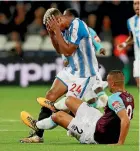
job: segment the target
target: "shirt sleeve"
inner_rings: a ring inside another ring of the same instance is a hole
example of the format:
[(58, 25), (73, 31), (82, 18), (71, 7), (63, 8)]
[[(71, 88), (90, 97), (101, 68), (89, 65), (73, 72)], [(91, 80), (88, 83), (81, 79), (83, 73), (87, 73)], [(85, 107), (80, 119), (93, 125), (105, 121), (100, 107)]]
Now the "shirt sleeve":
[(89, 28), (89, 31), (92, 39), (92, 43), (95, 47), (95, 51), (101, 51), (99, 50), (103, 48), (103, 47), (101, 43), (96, 40), (98, 37), (96, 32), (91, 28)]
[(61, 56), (63, 60), (63, 61), (67, 61), (68, 60), (67, 57), (66, 57), (62, 54)]
[(81, 35), (79, 31), (80, 29), (79, 21), (78, 20), (74, 20), (71, 26), (70, 27), (70, 38), (68, 40), (69, 42), (75, 44), (75, 45), (79, 45), (81, 39)]
[(131, 32), (132, 31), (130, 25), (130, 20), (128, 18), (127, 23), (127, 27), (129, 32)]
[(125, 105), (124, 105), (123, 101), (118, 94), (114, 94), (110, 96), (108, 100), (108, 104), (109, 108), (115, 112), (116, 114), (123, 109), (125, 109)]
[(69, 30), (70, 34), (70, 38), (68, 40), (69, 42), (75, 44), (75, 45), (79, 45), (81, 40), (84, 38), (88, 38), (89, 36), (89, 32), (86, 24), (85, 24), (79, 19), (75, 19), (72, 23), (72, 25), (71, 25)]

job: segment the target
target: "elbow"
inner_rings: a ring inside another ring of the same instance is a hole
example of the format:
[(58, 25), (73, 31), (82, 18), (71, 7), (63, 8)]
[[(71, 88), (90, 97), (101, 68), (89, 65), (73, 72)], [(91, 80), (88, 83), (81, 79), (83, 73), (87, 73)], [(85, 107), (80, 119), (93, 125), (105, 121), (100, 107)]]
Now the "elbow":
[(68, 57), (72, 55), (72, 53), (68, 52), (64, 52), (64, 54), (63, 52), (64, 56)]
[(126, 128), (129, 128), (130, 124), (130, 122), (129, 118), (126, 119), (122, 122), (124, 123)]
[(127, 127), (129, 127), (130, 123), (130, 122), (129, 118), (126, 123)]

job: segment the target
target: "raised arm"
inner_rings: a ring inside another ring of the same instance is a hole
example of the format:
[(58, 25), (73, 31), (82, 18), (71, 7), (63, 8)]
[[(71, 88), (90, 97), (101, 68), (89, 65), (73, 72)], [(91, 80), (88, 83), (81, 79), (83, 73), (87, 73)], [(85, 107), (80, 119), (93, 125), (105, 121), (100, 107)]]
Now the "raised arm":
[(51, 39), (53, 45), (57, 52), (58, 53), (60, 53), (59, 48), (59, 44), (58, 46), (57, 40), (55, 34), (47, 24), (46, 27), (46, 28), (48, 32)]
[(101, 53), (99, 54), (105, 55), (106, 53), (106, 51), (103, 47), (101, 43), (101, 41), (97, 34), (93, 29), (89, 27), (89, 31), (92, 38), (92, 42), (95, 48), (95, 51)]
[(63, 38), (62, 33), (61, 35), (61, 31), (57, 22), (54, 16), (53, 16), (49, 22), (48, 23), (51, 29), (55, 32), (55, 37), (56, 35), (57, 42), (59, 49), (60, 54), (64, 54), (66, 56), (71, 56), (71, 55), (75, 50), (76, 52), (76, 50), (78, 46), (72, 43), (66, 43), (64, 39)]
[(118, 50), (123, 50), (125, 47), (130, 46), (134, 43), (133, 41), (133, 37), (132, 30), (131, 29), (129, 20), (127, 20), (127, 26), (129, 33), (129, 37), (126, 39), (127, 40), (117, 46)]

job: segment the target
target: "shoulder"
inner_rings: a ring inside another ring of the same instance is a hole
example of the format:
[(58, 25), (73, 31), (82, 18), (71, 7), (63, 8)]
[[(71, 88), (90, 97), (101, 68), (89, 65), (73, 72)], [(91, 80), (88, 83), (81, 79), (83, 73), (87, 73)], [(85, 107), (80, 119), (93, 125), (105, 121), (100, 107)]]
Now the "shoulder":
[(81, 21), (79, 18), (76, 18), (72, 20), (71, 25), (71, 26), (75, 25), (79, 25)]
[(108, 99), (108, 105), (110, 106), (114, 106), (116, 101), (117, 104), (117, 102), (120, 103), (120, 102), (123, 103), (123, 101), (120, 96), (121, 92), (116, 92), (118, 93), (115, 93), (109, 96)]
[(95, 36), (96, 34), (96, 33), (92, 28), (88, 27), (89, 31), (92, 36)]
[(72, 21), (71, 25), (73, 26), (77, 26), (81, 29), (84, 28), (88, 28), (86, 23), (78, 18), (76, 18)]
[(111, 100), (120, 98), (120, 96), (121, 92), (116, 92), (118, 93), (113, 93), (113, 94), (109, 96), (110, 101)]
[(124, 103), (120, 96), (121, 92), (116, 92), (118, 93), (115, 93), (110, 96), (109, 95), (108, 102), (108, 107), (112, 110), (116, 112), (116, 113), (122, 109), (124, 109), (125, 108)]
[(137, 15), (133, 15), (135, 16), (130, 17), (127, 21), (129, 24), (134, 23), (136, 18), (137, 18)]
[(84, 37), (88, 37), (89, 33), (88, 27), (85, 22), (79, 19), (80, 18), (75, 18), (72, 22), (69, 30), (74, 32), (78, 34), (79, 36)]

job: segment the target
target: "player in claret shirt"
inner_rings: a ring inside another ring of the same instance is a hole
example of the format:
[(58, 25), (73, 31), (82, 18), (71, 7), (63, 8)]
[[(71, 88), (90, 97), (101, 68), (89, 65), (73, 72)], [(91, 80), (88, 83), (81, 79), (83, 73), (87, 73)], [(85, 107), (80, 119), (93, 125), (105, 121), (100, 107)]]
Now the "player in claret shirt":
[[(53, 121), (54, 122), (61, 126), (70, 131), (72, 136), (74, 137), (82, 143), (89, 144), (110, 144), (123, 145), (125, 141), (126, 137), (128, 133), (130, 122), (133, 116), (134, 105), (134, 101), (133, 96), (126, 91), (124, 85), (124, 76), (122, 72), (118, 70), (114, 70), (109, 73), (107, 77), (108, 85), (109, 89), (112, 94), (108, 99), (108, 102), (104, 110), (104, 114), (103, 114), (98, 110), (93, 107), (91, 107), (88, 103), (84, 102), (77, 98), (70, 96), (66, 99), (66, 104), (69, 109), (76, 116), (74, 117), (73, 117), (65, 112), (61, 111), (54, 113), (51, 117)], [(47, 123), (47, 119), (45, 119), (41, 121), (37, 121), (32, 118), (27, 112), (22, 112), (21, 114), (21, 118), (26, 125), (37, 131), (40, 129), (52, 129), (51, 124)], [(100, 99), (105, 92), (103, 91), (97, 92), (97, 88), (95, 91)], [(41, 128), (42, 123), (44, 123), (42, 127)]]

